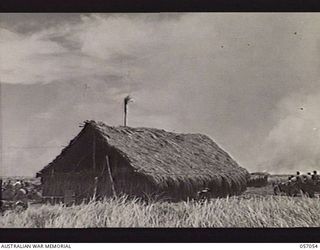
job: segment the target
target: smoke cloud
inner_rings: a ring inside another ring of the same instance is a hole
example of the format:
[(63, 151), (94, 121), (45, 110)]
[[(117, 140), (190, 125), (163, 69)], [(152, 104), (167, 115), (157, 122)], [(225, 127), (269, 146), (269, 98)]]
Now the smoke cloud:
[(278, 104), (278, 109), (276, 113), (279, 121), (267, 136), (262, 149), (265, 153), (260, 163), (262, 168), (272, 170), (276, 172), (284, 172), (284, 170), (293, 172), (299, 170), (312, 171), (314, 168), (319, 170), (320, 162), (320, 142), (320, 111), (319, 107), (320, 103), (320, 92), (312, 94), (304, 95), (300, 93), (290, 95)]

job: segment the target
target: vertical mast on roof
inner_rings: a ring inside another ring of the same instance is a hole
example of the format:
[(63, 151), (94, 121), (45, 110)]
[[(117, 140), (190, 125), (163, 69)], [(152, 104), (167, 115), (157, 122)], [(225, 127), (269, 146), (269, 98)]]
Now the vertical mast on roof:
[(124, 100), (124, 126), (127, 126), (127, 106), (131, 101), (132, 103), (132, 97), (131, 99), (130, 95), (129, 95), (125, 97)]

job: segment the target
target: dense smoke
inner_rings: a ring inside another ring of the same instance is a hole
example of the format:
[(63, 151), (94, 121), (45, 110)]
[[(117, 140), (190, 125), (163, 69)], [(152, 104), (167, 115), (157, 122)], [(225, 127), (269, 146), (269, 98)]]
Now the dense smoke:
[(274, 172), (280, 172), (290, 171), (293, 173), (298, 170), (311, 171), (315, 169), (320, 170), (320, 92), (315, 92), (314, 94), (304, 95), (302, 93), (290, 95), (279, 103), (277, 111), (275, 114), (279, 121), (266, 138), (265, 143), (261, 149), (266, 153), (260, 154), (264, 157), (261, 163), (261, 168), (268, 169)]

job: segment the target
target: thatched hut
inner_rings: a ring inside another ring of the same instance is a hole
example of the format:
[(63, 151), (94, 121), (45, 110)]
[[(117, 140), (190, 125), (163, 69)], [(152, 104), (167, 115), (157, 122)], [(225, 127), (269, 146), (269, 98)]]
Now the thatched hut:
[(200, 134), (179, 134), (151, 128), (112, 127), (100, 122), (86, 121), (82, 130), (57, 157), (36, 175), (41, 178), (43, 189), (43, 197), (64, 197), (66, 192), (73, 193), (78, 200), (94, 196), (99, 197), (123, 194), (141, 197), (158, 196), (176, 200), (194, 198), (199, 190), (210, 187), (212, 197), (221, 197), (239, 194), (246, 189), (249, 173), (235, 162), (232, 158), (207, 136)]

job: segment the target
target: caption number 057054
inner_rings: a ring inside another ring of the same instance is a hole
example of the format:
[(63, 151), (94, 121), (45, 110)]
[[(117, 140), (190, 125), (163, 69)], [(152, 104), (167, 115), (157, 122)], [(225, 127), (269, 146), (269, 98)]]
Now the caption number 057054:
[(300, 244), (300, 248), (307, 249), (317, 249), (318, 248), (318, 244)]

